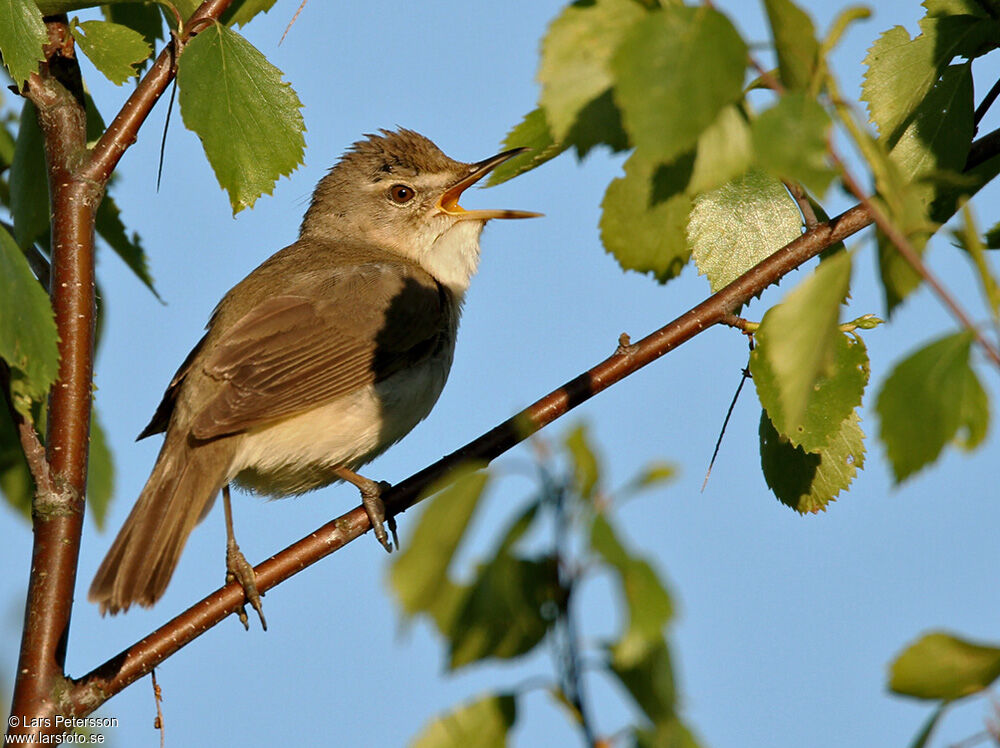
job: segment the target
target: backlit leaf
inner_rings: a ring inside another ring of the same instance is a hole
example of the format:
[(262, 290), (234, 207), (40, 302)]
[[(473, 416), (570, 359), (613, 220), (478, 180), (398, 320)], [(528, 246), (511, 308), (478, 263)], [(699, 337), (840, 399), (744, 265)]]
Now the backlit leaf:
[(926, 634), (900, 654), (891, 665), (889, 688), (897, 693), (923, 699), (953, 700), (979, 692), (991, 686), (1000, 676), (1000, 647), (974, 643), (945, 632), (938, 631)]

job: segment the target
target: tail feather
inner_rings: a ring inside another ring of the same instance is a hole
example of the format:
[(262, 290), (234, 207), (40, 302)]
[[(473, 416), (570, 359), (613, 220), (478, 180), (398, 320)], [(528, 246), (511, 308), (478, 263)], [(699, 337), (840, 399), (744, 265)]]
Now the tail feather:
[(168, 434), (153, 470), (134, 507), (97, 572), (89, 590), (88, 599), (100, 605), (101, 613), (126, 611), (132, 604), (151, 606), (161, 597), (169, 582), (191, 531), (207, 513), (225, 480), (233, 448), (228, 438), (201, 444), (195, 450), (189, 446), (185, 434), (173, 438)]

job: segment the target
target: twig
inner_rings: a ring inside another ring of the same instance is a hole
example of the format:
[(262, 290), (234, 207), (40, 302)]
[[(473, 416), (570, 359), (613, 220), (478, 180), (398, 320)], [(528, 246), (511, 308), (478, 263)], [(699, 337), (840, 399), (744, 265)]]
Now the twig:
[(974, 115), (974, 124), (977, 129), (982, 119), (1000, 94), (1000, 78), (993, 85), (982, 101), (976, 109)]
[[(742, 370), (740, 381), (729, 406), (710, 460), (701, 488), (702, 494), (705, 489), (721, 446), (722, 441), (738, 399), (745, 384), (751, 377), (749, 365)], [(750, 340), (750, 350), (752, 351), (754, 346), (752, 337)]]
[(155, 668), (150, 672), (156, 711), (156, 716), (154, 720), (154, 728), (160, 731), (160, 748), (165, 748), (165, 724), (161, 707), (162, 703), (162, 691), (156, 680)]

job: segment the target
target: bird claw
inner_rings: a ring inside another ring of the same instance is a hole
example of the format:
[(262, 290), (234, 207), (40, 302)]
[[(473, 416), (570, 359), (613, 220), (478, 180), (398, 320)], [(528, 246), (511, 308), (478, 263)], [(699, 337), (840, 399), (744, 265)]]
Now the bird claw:
[[(362, 504), (367, 514), (378, 542), (384, 547), (387, 552), (391, 553), (394, 545), (398, 551), (399, 545), (395, 517), (385, 518), (385, 506), (381, 496), (382, 491), (388, 490), (392, 486), (388, 482), (382, 481), (371, 483), (360, 488)], [(387, 524), (392, 536), (392, 543), (389, 542), (389, 536), (386, 531)]]
[(233, 541), (227, 543), (226, 562), (226, 584), (237, 582), (242, 587), (245, 597), (245, 601), (238, 610), (238, 616), (245, 629), (249, 631), (249, 623), (246, 611), (246, 603), (250, 604), (258, 614), (263, 630), (268, 630), (262, 607), (261, 595), (256, 586), (254, 570), (240, 550), (238, 545)]

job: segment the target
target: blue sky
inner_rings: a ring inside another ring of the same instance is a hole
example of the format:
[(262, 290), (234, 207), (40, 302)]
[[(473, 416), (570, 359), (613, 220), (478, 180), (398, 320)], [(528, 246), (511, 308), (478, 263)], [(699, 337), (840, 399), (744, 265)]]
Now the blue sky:
[[(905, 644), (927, 629), (945, 627), (977, 639), (995, 640), (998, 506), (996, 500), (997, 428), (972, 457), (950, 450), (939, 464), (895, 489), (885, 466), (872, 407), (878, 386), (900, 355), (954, 326), (933, 298), (921, 290), (888, 325), (865, 335), (873, 367), (863, 413), (868, 459), (852, 490), (819, 516), (800, 517), (778, 503), (763, 484), (757, 449), (758, 404), (750, 388), (737, 406), (708, 488), (700, 493), (702, 477), (747, 353), (745, 340), (733, 330), (712, 329), (545, 430), (543, 437), (557, 441), (571, 424), (584, 419), (599, 442), (609, 488), (623, 483), (654, 458), (679, 464), (680, 479), (622, 507), (619, 517), (631, 544), (651, 557), (671, 586), (680, 615), (671, 633), (685, 715), (708, 746), (907, 745), (930, 709), (885, 693), (886, 664)], [(69, 672), (81, 675), (218, 586), (223, 577), (224, 529), (218, 507), (192, 536), (168, 593), (155, 608), (104, 620), (85, 599), (86, 587), (152, 466), (159, 439), (133, 442), (221, 295), (266, 257), (292, 241), (314, 185), (347, 146), (365, 132), (398, 125), (421, 131), (452, 157), (472, 162), (495, 153), (507, 130), (535, 105), (539, 41), (560, 2), (307, 4), (282, 46), (276, 46), (294, 7), (282, 3), (246, 30), (250, 40), (284, 72), (305, 105), (307, 163), (234, 220), (195, 137), (172, 118), (162, 185), (155, 193), (157, 157), (166, 101), (160, 103), (120, 167), (116, 196), (126, 222), (143, 237), (163, 306), (108, 252), (98, 259), (108, 316), (97, 367), (97, 402), (118, 466), (115, 502), (104, 534), (87, 521), (70, 643)], [(158, 669), (169, 743), (265, 746), (288, 739), (306, 744), (402, 745), (434, 714), (490, 688), (508, 689), (552, 670), (549, 657), (446, 675), (440, 643), (423, 623), (403, 628), (387, 588), (388, 556), (367, 536), (266, 595), (269, 631), (245, 633), (234, 618), (216, 627)], [(619, 268), (600, 246), (597, 225), (604, 188), (621, 170), (621, 158), (597, 152), (580, 165), (568, 154), (506, 185), (466, 196), (466, 207), (507, 207), (542, 211), (545, 219), (490, 224), (483, 236), (483, 261), (467, 298), (454, 366), (443, 396), (429, 419), (365, 472), (395, 482), (464, 443), (611, 353), (622, 331), (638, 339), (706, 297), (709, 285), (690, 268), (667, 287)], [(237, 538), (255, 563), (358, 503), (354, 488), (339, 486), (276, 504), (235, 496)], [(0, 511), (0, 601), (6, 601), (0, 663), (12, 673), (30, 551), (30, 531), (5, 508)], [(845, 95), (857, 98), (865, 50), (880, 32), (898, 23), (916, 32), (917, 3), (880, 1), (873, 19), (853, 27), (833, 59)], [(513, 744), (520, 746), (574, 745), (577, 735), (542, 691), (526, 697)], [(119, 718), (118, 745), (154, 745), (152, 692), (145, 680), (112, 699), (100, 713)], [(523, 446), (498, 463), (508, 466), (474, 532), (482, 540), (525, 499), (533, 486), (518, 471), (531, 454)], [(858, 239), (852, 301), (843, 318), (883, 311), (871, 241)], [(614, 635), (617, 624), (606, 579), (587, 586), (580, 610), (589, 642)], [(932, 266), (979, 315), (977, 286), (966, 264), (939, 239), (930, 255)], [(610, 734), (631, 718), (627, 696), (595, 677), (591, 689), (599, 730)], [(989, 706), (980, 700), (959, 706), (943, 724), (942, 739), (953, 742), (979, 731)], [(716, 2), (754, 42), (768, 39), (757, 3)], [(127, 90), (108, 88), (89, 75), (104, 116), (114, 112)], [(753, 320), (805, 275), (799, 271), (747, 311)], [(841, 4), (806, 2), (823, 31)], [(977, 201), (981, 223), (990, 225), (998, 191), (992, 187)], [(982, 367), (983, 381), (996, 399), (996, 373)], [(997, 65), (980, 80), (977, 101), (996, 77)], [(400, 520), (403, 544), (415, 512)], [(828, 213), (849, 205), (833, 195)]]

